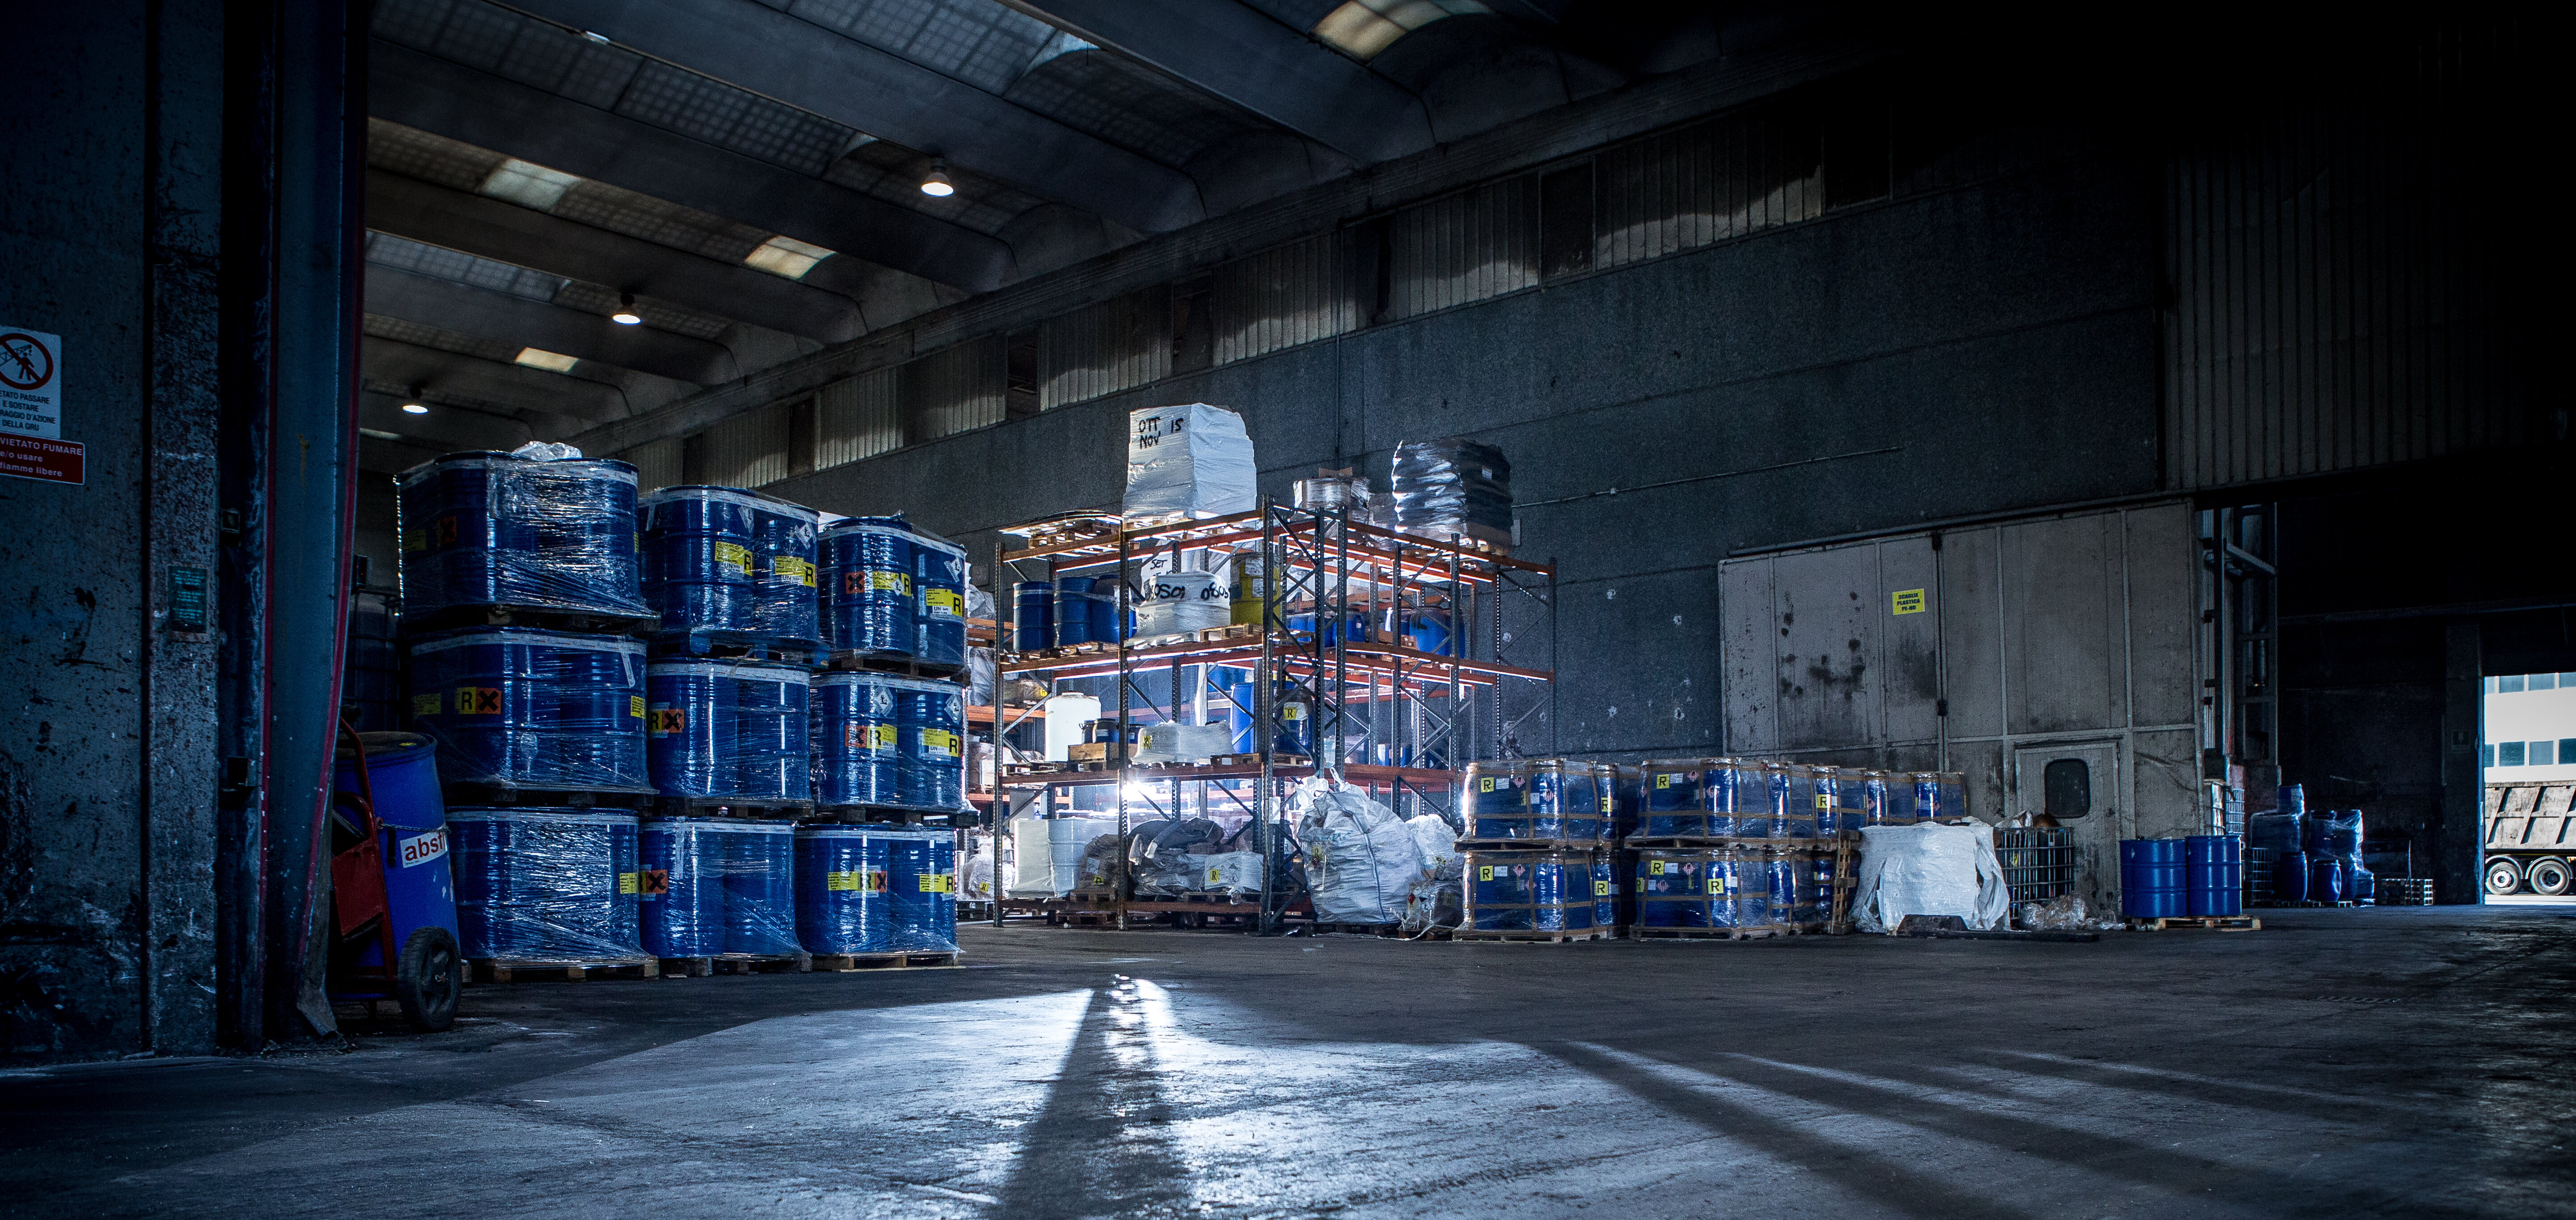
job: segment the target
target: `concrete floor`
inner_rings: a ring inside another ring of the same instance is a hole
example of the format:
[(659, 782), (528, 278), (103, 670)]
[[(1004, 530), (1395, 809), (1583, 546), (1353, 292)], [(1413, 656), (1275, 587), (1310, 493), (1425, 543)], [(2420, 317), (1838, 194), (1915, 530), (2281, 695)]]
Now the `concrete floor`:
[(970, 928), (964, 970), (475, 987), (448, 1034), (362, 1033), (355, 1053), (131, 1063), (0, 1072), (0, 1211), (10, 1215), (517, 1216), (1560, 1216), (1590, 1209), (1622, 1217), (2571, 1216), (2576, 1198), (2576, 907), (2268, 911), (2260, 934), (2110, 934), (2094, 945), (1840, 939), (1731, 944), (1591, 944), (1567, 947)]

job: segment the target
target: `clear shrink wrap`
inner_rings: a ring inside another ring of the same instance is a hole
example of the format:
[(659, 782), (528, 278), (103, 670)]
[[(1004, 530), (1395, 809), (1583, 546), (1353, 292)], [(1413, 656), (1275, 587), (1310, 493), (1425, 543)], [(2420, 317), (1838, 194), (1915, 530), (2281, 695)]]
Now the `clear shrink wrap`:
[(538, 460), (496, 452), (467, 452), (443, 456), (407, 470), (398, 480), (403, 616), (417, 619), (451, 607), (500, 606), (640, 617), (648, 614), (639, 581), (636, 470), (627, 463), (610, 460)]
[(1392, 460), (1391, 493), (1396, 527), (1405, 532), (1443, 541), (1456, 534), (1508, 549), (1512, 541), (1510, 465), (1499, 449), (1454, 436), (1427, 441), (1399, 441)]
[(633, 963), (646, 957), (639, 935), (638, 819), (634, 815), (584, 809), (515, 807), (449, 809), (446, 816), (451, 835), (461, 947), (468, 959), (593, 964)]
[(470, 628), (422, 636), (410, 644), (414, 727), (437, 741), (441, 780), (515, 789), (650, 792), (645, 749), (646, 708), (644, 644), (631, 639), (516, 628)]
[(1130, 524), (1173, 518), (1204, 519), (1252, 511), (1258, 505), (1257, 474), (1252, 445), (1240, 414), (1203, 403), (1137, 409), (1131, 412), (1123, 512)]

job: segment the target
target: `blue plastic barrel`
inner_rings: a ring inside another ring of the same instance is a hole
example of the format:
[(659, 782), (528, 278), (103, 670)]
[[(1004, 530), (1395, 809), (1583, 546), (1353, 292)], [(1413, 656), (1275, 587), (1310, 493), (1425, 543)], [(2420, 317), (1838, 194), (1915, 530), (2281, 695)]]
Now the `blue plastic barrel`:
[(1054, 646), (1054, 615), (1055, 593), (1053, 582), (1045, 581), (1023, 581), (1013, 585), (1013, 609), (1011, 651), (1034, 652)]
[(732, 768), (740, 686), (728, 678), (729, 664), (713, 661), (653, 661), (647, 668), (647, 759), (652, 784), (662, 796), (709, 797), (734, 795), (736, 779)]
[(2272, 898), (2279, 902), (2302, 902), (2310, 900), (2312, 879), (2311, 858), (2303, 851), (2281, 851), (2274, 856)]
[(2233, 916), (2241, 913), (2242, 881), (2242, 841), (2237, 836), (2191, 836), (2185, 840), (2188, 881), (2187, 914), (2193, 916)]
[(965, 732), (963, 690), (951, 684), (907, 679), (890, 680), (895, 692), (897, 739), (897, 805), (927, 809), (956, 809), (962, 805)]
[(753, 518), (759, 498), (744, 490), (709, 486), (682, 486), (659, 489), (641, 500), (643, 592), (665, 631), (747, 632), (755, 628), (755, 560)]
[(534, 789), (651, 792), (646, 766), (644, 645), (631, 639), (509, 628), (473, 628), (424, 636), (411, 644), (414, 726), (438, 743), (438, 764), (442, 780)]
[(645, 614), (636, 563), (637, 477), (633, 466), (615, 460), (534, 461), (494, 451), (449, 454), (407, 471), (398, 482), (403, 615), (409, 619), (454, 606), (513, 606), (637, 616)]
[(795, 829), (796, 930), (804, 950), (817, 954), (860, 954), (892, 951), (895, 942), (888, 889), (889, 843), (884, 829), (833, 825), (806, 825)]
[(1968, 817), (1964, 778), (1961, 772), (1913, 772), (1907, 776), (1913, 789), (1913, 820), (1920, 822), (1954, 820)]
[(640, 871), (639, 900), (640, 940), (647, 954), (657, 957), (710, 957), (725, 953), (724, 820), (676, 817), (645, 820), (639, 830)]
[(954, 842), (951, 832), (936, 830), (881, 830), (887, 842), (887, 880), (893, 949), (908, 952), (955, 952), (956, 902)]
[(966, 662), (966, 609), (965, 588), (968, 572), (965, 548), (924, 535), (913, 539), (916, 643), (912, 654), (925, 664), (961, 668)]
[(453, 841), (460, 937), (467, 958), (584, 963), (629, 962), (645, 957), (639, 935), (638, 820), (630, 814), (576, 808), (455, 808), (447, 814)]
[(795, 825), (785, 822), (732, 821), (723, 830), (724, 952), (736, 955), (785, 955), (799, 952), (794, 883)]
[[(1114, 638), (1108, 628), (1113, 620), (1114, 604), (1106, 601), (1096, 588), (1100, 582), (1091, 577), (1063, 576), (1055, 579), (1051, 600), (1053, 619), (1052, 635), (1055, 646), (1066, 646), (1099, 640), (1109, 642)], [(1102, 629), (1095, 635), (1095, 626)]]
[(1704, 799), (1708, 759), (1647, 759), (1642, 765), (1643, 808), (1639, 834), (1650, 837), (1732, 835), (1732, 818), (1726, 831), (1714, 829)]
[(729, 761), (733, 794), (747, 801), (803, 802), (813, 800), (812, 747), (807, 721), (810, 710), (809, 674), (799, 666), (762, 662), (738, 662), (727, 666), (726, 678), (733, 686), (736, 718)]
[(2309, 855), (2311, 878), (2308, 889), (2307, 900), (2324, 903), (2337, 903), (2347, 900), (2345, 863), (2341, 857), (2317, 855)]
[(899, 517), (873, 517), (848, 520), (822, 532), (819, 544), (825, 640), (834, 650), (884, 656), (911, 656), (915, 643), (913, 535)]
[(1615, 866), (1610, 851), (1594, 852), (1592, 871), (1592, 891), (1594, 895), (1594, 926), (1605, 929), (1616, 927), (1619, 922), (1617, 915), (1618, 897), (1616, 890)]
[(1633, 890), (1637, 897), (1637, 921), (1641, 926), (1695, 928), (1726, 926), (1717, 922), (1717, 902), (1725, 896), (1714, 887), (1707, 857), (1701, 853), (1650, 851), (1640, 853), (1633, 870)]
[(1796, 855), (1775, 850), (1767, 853), (1763, 861), (1768, 895), (1765, 917), (1767, 923), (1793, 926), (1812, 922), (1813, 900), (1813, 885), (1810, 871), (1802, 866), (1805, 862)]
[(1813, 837), (1833, 838), (1840, 827), (1840, 816), (1842, 773), (1840, 768), (1828, 766), (1808, 767), (1811, 785), (1809, 810)]
[(821, 637), (819, 614), (819, 511), (766, 495), (756, 493), (750, 520), (755, 577), (752, 589), (752, 630), (763, 638), (784, 643), (817, 643)]
[(826, 806), (895, 805), (901, 801), (898, 774), (900, 758), (897, 697), (891, 678), (865, 673), (832, 671), (812, 679), (809, 724), (817, 804)]
[[(418, 733), (371, 732), (360, 735), (367, 752), (366, 766), (373, 793), (373, 808), (380, 824), (379, 840), (393, 941), (398, 950), (419, 927), (441, 927), (453, 935), (459, 933), (448, 835), (432, 740)], [(335, 770), (335, 791), (361, 794), (354, 751), (340, 757)], [(383, 966), (382, 944), (371, 937), (360, 951), (356, 965)]]

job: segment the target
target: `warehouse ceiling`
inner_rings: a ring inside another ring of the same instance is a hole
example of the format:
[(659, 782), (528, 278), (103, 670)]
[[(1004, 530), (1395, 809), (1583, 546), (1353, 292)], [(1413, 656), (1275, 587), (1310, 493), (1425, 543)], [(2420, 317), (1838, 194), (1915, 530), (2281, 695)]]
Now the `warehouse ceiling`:
[(1718, 55), (1720, 32), (1762, 18), (1703, 4), (1501, 0), (527, 0), (377, 0), (371, 25), (362, 422), (371, 469), (395, 470), (440, 451), (565, 438), (1028, 277)]

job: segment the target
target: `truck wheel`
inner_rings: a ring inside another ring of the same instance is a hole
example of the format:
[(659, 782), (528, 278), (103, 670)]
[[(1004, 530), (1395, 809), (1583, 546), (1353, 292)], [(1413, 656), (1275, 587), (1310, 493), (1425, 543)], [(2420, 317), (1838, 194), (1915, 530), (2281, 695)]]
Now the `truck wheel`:
[(2576, 888), (2576, 873), (2572, 873), (2569, 861), (2554, 857), (2544, 857), (2531, 862), (2526, 871), (2526, 879), (2530, 889), (2539, 894), (2553, 896), (2566, 895), (2571, 888)]
[(2501, 857), (2489, 860), (2485, 870), (2485, 886), (2488, 893), (2495, 895), (2509, 895), (2519, 890), (2522, 877), (2520, 865), (2513, 858)]
[(442, 927), (416, 928), (401, 949), (394, 980), (396, 997), (403, 1014), (416, 1028), (429, 1032), (443, 1031), (452, 1025), (461, 995), (463, 978), (459, 949), (454, 936)]

